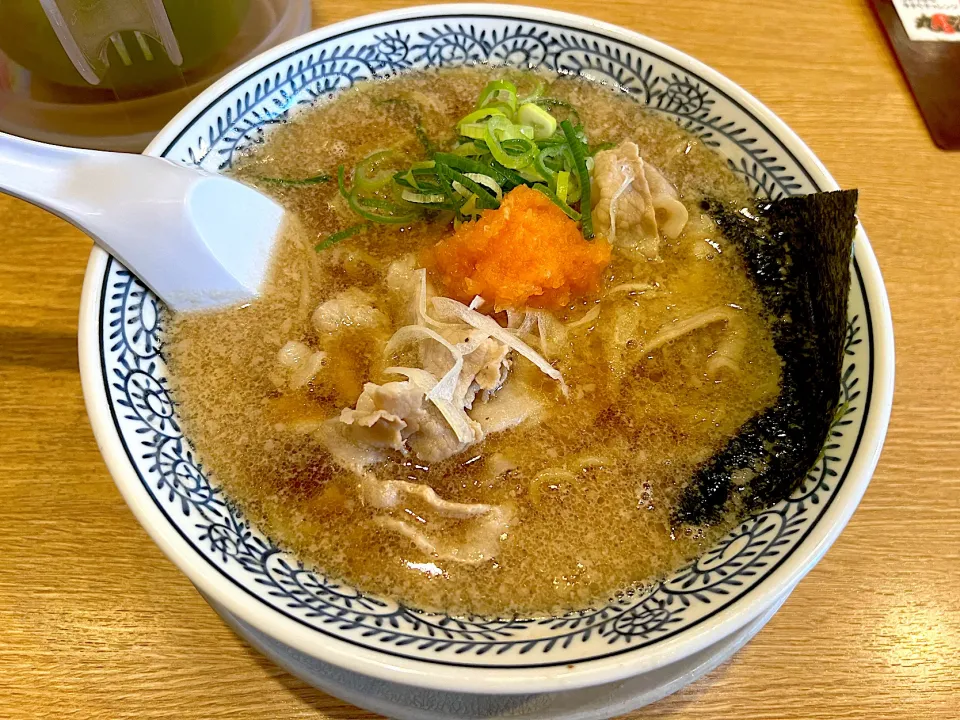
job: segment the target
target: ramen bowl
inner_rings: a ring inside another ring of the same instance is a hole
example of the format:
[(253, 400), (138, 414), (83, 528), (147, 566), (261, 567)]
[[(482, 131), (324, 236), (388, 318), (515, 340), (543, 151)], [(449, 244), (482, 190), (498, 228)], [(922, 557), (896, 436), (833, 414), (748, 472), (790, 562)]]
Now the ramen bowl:
[[(856, 508), (878, 459), (890, 412), (894, 370), (892, 325), (882, 279), (865, 233), (857, 228), (838, 415), (819, 460), (789, 498), (743, 521), (706, 553), (661, 582), (604, 606), (545, 619), (458, 617), (426, 612), (361, 592), (302, 563), (251, 525), (208, 474), (178, 419), (163, 355), (163, 312), (156, 298), (116, 260), (95, 247), (87, 268), (80, 316), (80, 360), (85, 400), (99, 446), (120, 491), (143, 526), (230, 625), (271, 658), (313, 684), (358, 705), (399, 718), (483, 717), (606, 718), (660, 698), (715, 667), (756, 633), (834, 541)], [(719, 153), (758, 196), (775, 198), (838, 188), (820, 162), (795, 134), (747, 92), (691, 57), (636, 33), (581, 17), (532, 8), (497, 5), (447, 5), (388, 12), (333, 25), (292, 40), (239, 67), (192, 102), (153, 140), (146, 153), (212, 172), (225, 172), (244, 148), (259, 141), (298, 108), (318, 102), (360, 80), (428, 66), (486, 62), (580, 73), (620, 86), (653, 111), (673, 119)]]

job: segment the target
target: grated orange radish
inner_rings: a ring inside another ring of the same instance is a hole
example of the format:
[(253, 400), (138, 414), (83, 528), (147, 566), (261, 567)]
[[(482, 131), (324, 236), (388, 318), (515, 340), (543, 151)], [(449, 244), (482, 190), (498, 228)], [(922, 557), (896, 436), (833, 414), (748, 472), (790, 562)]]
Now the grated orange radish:
[(453, 234), (425, 252), (424, 265), (431, 269), (444, 293), (466, 303), (478, 295), (493, 303), (497, 310), (527, 306), (554, 309), (567, 306), (573, 299), (596, 292), (601, 285), (601, 273), (610, 261), (611, 248), (606, 240), (598, 237), (592, 243), (583, 237), (578, 226), (544, 195), (526, 186), (519, 186), (506, 195), (499, 209), (485, 211), (477, 221), (462, 224)]

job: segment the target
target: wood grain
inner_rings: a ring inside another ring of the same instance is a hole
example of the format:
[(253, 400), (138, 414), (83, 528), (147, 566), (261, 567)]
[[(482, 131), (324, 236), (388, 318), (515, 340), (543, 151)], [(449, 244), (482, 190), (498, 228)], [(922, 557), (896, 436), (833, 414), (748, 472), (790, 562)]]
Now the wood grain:
[[(897, 394), (887, 444), (872, 484), (844, 534), (763, 631), (728, 664), (675, 695), (629, 716), (633, 718), (753, 718), (953, 720), (960, 716), (960, 382), (960, 256), (955, 209), (960, 156), (937, 150), (929, 138), (867, 3), (851, 0), (776, 1), (676, 0), (672, 3), (612, 1), (587, 6), (592, 15), (664, 40), (712, 65), (755, 94), (804, 138), (843, 186), (861, 188), (861, 216), (886, 277), (897, 333)], [(125, 507), (98, 454), (82, 404), (75, 348), (77, 307), (89, 241), (60, 220), (11, 198), (0, 200), (0, 718), (373, 718), (316, 691), (274, 667), (236, 637), (156, 548)], [(327, 1), (315, 5), (315, 25), (408, 3)], [(559, 10), (584, 11), (582, 3), (551, 2)]]
[(952, 82), (960, 70), (960, 42), (916, 41), (911, 40), (892, 0), (871, 0), (876, 15), (886, 32), (889, 43), (897, 58), (934, 142), (941, 148), (949, 150), (960, 150), (960, 83)]

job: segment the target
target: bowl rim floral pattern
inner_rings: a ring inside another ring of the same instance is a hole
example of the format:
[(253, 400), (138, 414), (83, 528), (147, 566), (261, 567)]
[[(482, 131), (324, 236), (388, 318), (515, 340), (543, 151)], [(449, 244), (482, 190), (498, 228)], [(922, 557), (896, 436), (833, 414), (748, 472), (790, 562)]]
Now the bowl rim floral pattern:
[[(88, 264), (80, 313), (80, 362), (85, 400), (99, 446), (124, 499), (159, 546), (201, 590), (240, 618), (282, 642), (319, 659), (378, 678), (443, 690), (528, 693), (591, 685), (645, 672), (694, 653), (745, 625), (783, 595), (816, 563), (845, 525), (863, 493), (878, 458), (889, 416), (893, 381), (893, 340), (889, 309), (878, 267), (862, 228), (856, 238), (854, 282), (863, 298), (865, 316), (852, 319), (848, 334), (848, 353), (862, 363), (860, 373), (845, 373), (843, 393), (859, 399), (859, 428), (842, 476), (829, 489), (821, 512), (812, 522), (797, 515), (767, 521), (797, 527), (777, 530), (794, 547), (738, 597), (670, 634), (664, 627), (671, 615), (663, 600), (617, 618), (584, 619), (589, 613), (550, 620), (574, 628), (567, 634), (595, 647), (608, 624), (612, 644), (617, 634), (652, 639), (605, 653), (559, 655), (558, 640), (532, 640), (529, 647), (510, 639), (511, 623), (468, 622), (451, 630), (446, 619), (437, 619), (438, 640), (411, 644), (395, 630), (398, 621), (416, 624), (434, 619), (396, 609), (357, 612), (352, 594), (341, 608), (353, 625), (340, 633), (324, 632), (266, 602), (202, 553), (177, 522), (193, 526), (199, 516), (188, 517), (189, 506), (221, 513), (208, 488), (197, 501), (196, 466), (187, 449), (162, 458), (159, 438), (154, 452), (135, 458), (123, 435), (127, 431), (180, 441), (174, 411), (153, 373), (158, 357), (151, 336), (157, 325), (141, 286), (117, 263), (95, 247)], [(234, 70), (188, 105), (156, 138), (146, 152), (218, 172), (239, 145), (258, 141), (263, 129), (300, 101), (338, 89), (325, 79), (347, 72), (351, 62), (388, 72), (403, 68), (413, 46), (423, 56), (433, 52), (469, 61), (477, 46), (490, 58), (494, 52), (546, 52), (558, 33), (571, 43), (569, 58), (609, 58), (595, 66), (574, 66), (620, 80), (621, 53), (653, 56), (678, 69), (664, 90), (656, 90), (658, 77), (637, 73), (636, 92), (719, 148), (732, 142), (739, 148), (739, 172), (759, 190), (830, 189), (838, 187), (809, 149), (771, 112), (729, 80), (681, 52), (627, 30), (579, 16), (531, 8), (502, 5), (440, 5), (380, 13), (329, 26), (287, 42)], [(722, 584), (730, 554), (750, 556), (750, 533), (716, 551), (717, 568), (708, 554), (696, 572), (668, 580), (681, 602), (703, 602), (704, 588)], [(708, 107), (710, 93), (701, 90), (700, 82), (742, 110), (780, 146), (806, 178), (796, 178), (766, 150)], [(247, 583), (274, 584), (271, 593), (289, 600), (317, 590), (298, 586), (305, 574), (275, 553), (263, 554), (271, 568), (252, 568), (261, 575)], [(230, 512), (231, 524), (217, 546), (227, 560), (227, 544), (234, 562), (251, 564), (250, 553), (237, 551), (238, 544), (253, 543), (252, 531)], [(162, 462), (180, 463), (182, 485), (150, 488), (143, 475)], [(376, 48), (371, 52), (366, 45), (326, 48), (331, 41), (375, 29)], [(270, 85), (269, 68), (299, 58), (300, 65)], [(516, 26), (515, 34), (485, 35), (470, 23)], [(799, 503), (819, 504), (818, 480), (802, 490)], [(184, 517), (171, 518), (156, 495), (184, 506)], [(533, 662), (522, 656), (535, 647), (540, 653), (555, 652), (557, 660)], [(492, 655), (517, 656), (501, 663), (480, 659), (488, 645)], [(122, 429), (118, 411), (138, 423), (137, 430)], [(830, 455), (822, 460), (822, 477), (838, 474), (829, 467)], [(296, 84), (311, 71), (314, 85)], [(309, 65), (315, 58), (326, 76)], [(319, 592), (340, 591), (330, 583)], [(291, 93), (276, 87), (290, 81)], [(803, 539), (787, 539), (803, 529)]]

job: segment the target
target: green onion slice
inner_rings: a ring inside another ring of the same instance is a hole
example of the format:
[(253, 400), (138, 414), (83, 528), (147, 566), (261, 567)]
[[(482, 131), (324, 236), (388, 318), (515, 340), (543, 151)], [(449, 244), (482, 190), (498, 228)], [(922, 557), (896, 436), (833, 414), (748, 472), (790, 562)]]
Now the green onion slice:
[(491, 153), (497, 162), (510, 169), (520, 169), (530, 165), (537, 152), (537, 147), (533, 141), (526, 139), (508, 139), (501, 144), (497, 139), (494, 133), (488, 130), (486, 138), (491, 149)]
[(430, 181), (436, 177), (435, 164), (433, 161), (416, 161), (406, 170), (397, 172), (393, 175), (393, 179), (398, 185), (420, 191), (426, 186), (436, 185)]
[[(492, 131), (496, 133), (499, 140), (527, 138), (528, 135), (532, 133), (532, 128), (527, 128), (525, 132), (522, 126), (518, 125), (504, 117), (492, 117), (486, 123), (486, 127), (488, 131)], [(484, 138), (488, 145), (489, 141)]]
[(544, 183), (549, 182), (536, 169), (535, 165), (531, 164), (517, 171), (523, 182), (522, 184), (531, 186), (535, 183)]
[(326, 183), (334, 179), (330, 175), (323, 173), (317, 175), (305, 178), (296, 179), (292, 178), (278, 178), (262, 176), (254, 176), (255, 180), (261, 182), (283, 186), (303, 186)]
[(465, 176), (471, 179), (492, 191), (498, 203), (502, 202), (503, 192), (501, 186), (488, 175), (487, 174), (473, 173), (465, 173)]
[(501, 79), (493, 81), (487, 84), (481, 92), (476, 107), (483, 108), (495, 102), (506, 104), (514, 112), (517, 106), (517, 89), (515, 85), (509, 81)]
[(434, 159), (438, 164), (442, 164), (460, 171), (464, 173), (475, 173), (487, 175), (497, 182), (501, 187), (509, 183), (507, 176), (495, 167), (485, 164), (473, 159), (449, 153), (434, 153)]
[(490, 169), (496, 171), (497, 175), (490, 173), (504, 189), (508, 191), (520, 185), (526, 184), (527, 180), (518, 172), (503, 166), (495, 161), (490, 161)]
[(474, 194), (470, 194), (466, 201), (461, 206), (458, 211), (458, 218), (472, 219), (480, 217), (482, 213), (481, 209), (477, 207), (478, 196)]
[(487, 130), (484, 138), (495, 160), (509, 169), (517, 169), (522, 168), (531, 163), (538, 149), (533, 141), (521, 135), (516, 125), (503, 118), (494, 118), (487, 122)]
[(459, 126), (466, 124), (474, 123), (483, 121), (495, 116), (506, 116), (506, 113), (502, 110), (498, 108), (481, 108), (471, 112), (462, 118), (457, 124)]
[(545, 97), (541, 97), (531, 101), (537, 105), (546, 108), (550, 108), (552, 114), (556, 117), (555, 109), (560, 109), (566, 112), (566, 119), (570, 120), (574, 126), (579, 126), (583, 124), (579, 114), (573, 105), (565, 101), (553, 98)]
[(395, 183), (402, 188), (408, 188), (416, 190), (420, 189), (415, 176), (410, 169), (403, 171), (398, 171), (393, 177)]
[(452, 187), (456, 193), (455, 183), (457, 183), (477, 196), (476, 204), (478, 208), (485, 209), (499, 209), (500, 203), (493, 194), (488, 189), (458, 170), (448, 166), (438, 163), (438, 168), (441, 175), (449, 179)]
[(486, 146), (482, 146), (474, 142), (467, 142), (457, 146), (452, 151), (453, 154), (465, 157), (475, 157), (489, 154), (489, 151)]
[(514, 118), (516, 107), (514, 103), (503, 102), (499, 101), (491, 101), (483, 109), (496, 109), (501, 111), (503, 115), (509, 119)]
[(534, 165), (537, 171), (545, 181), (549, 181), (553, 179), (558, 171), (565, 167), (567, 149), (566, 145), (550, 145), (540, 150), (534, 161)]
[(447, 199), (446, 195), (441, 193), (436, 193), (426, 194), (413, 192), (409, 190), (403, 190), (401, 196), (405, 201), (417, 204), (435, 204), (444, 203)]
[(571, 172), (569, 180), (567, 195), (565, 201), (569, 204), (578, 203), (581, 199), (581, 190), (579, 182), (575, 174)]
[(392, 201), (378, 197), (373, 197), (355, 196), (356, 203), (362, 207), (386, 211), (391, 213), (395, 213), (402, 210), (398, 204)]
[(580, 139), (576, 134), (570, 120), (564, 120), (560, 124), (571, 150), (574, 162), (574, 170), (576, 174), (580, 189), (581, 227), (585, 238), (589, 240), (594, 237), (591, 212), (590, 181), (585, 159), (583, 145)]
[[(421, 174), (425, 171), (433, 171), (435, 167), (435, 162), (431, 160), (425, 160), (423, 161), (415, 161), (410, 166), (411, 171), (416, 174)], [(427, 174), (433, 174), (432, 173), (425, 173)]]
[(538, 140), (544, 140), (553, 136), (557, 128), (557, 120), (549, 112), (533, 102), (522, 104), (517, 113), (517, 121), (523, 125), (531, 126), (534, 132), (533, 139)]
[(569, 217), (575, 221), (579, 221), (583, 218), (581, 214), (574, 210), (565, 202), (558, 197), (548, 186), (541, 184), (535, 184), (533, 188), (546, 196)]
[(474, 140), (484, 138), (487, 130), (487, 122), (475, 122), (473, 123), (461, 124), (458, 128), (460, 135)]
[(383, 188), (393, 180), (394, 171), (380, 169), (399, 158), (393, 150), (385, 150), (372, 153), (362, 160), (355, 168), (353, 184), (355, 190), (366, 192), (374, 192)]
[[(346, 200), (352, 211), (371, 222), (391, 224), (405, 224), (417, 218), (417, 212), (405, 212), (398, 204), (376, 198), (358, 197), (355, 188), (348, 190), (346, 186), (345, 175), (345, 166), (339, 165), (337, 173), (337, 179), (339, 192)], [(383, 213), (373, 212), (369, 208), (387, 211)]]
[(555, 193), (558, 199), (566, 203), (569, 189), (570, 172), (566, 171), (561, 171), (556, 174), (555, 187)]
[(542, 148), (552, 146), (564, 146), (567, 144), (566, 139), (562, 132), (558, 129), (553, 135), (548, 138), (542, 140), (538, 140), (538, 145)]
[(531, 125), (523, 124), (513, 126), (519, 134), (519, 136), (530, 140), (534, 140), (536, 132), (535, 128)]
[(348, 227), (332, 234), (315, 246), (315, 251), (320, 252), (343, 240), (363, 232), (368, 227), (369, 223), (365, 222)]

